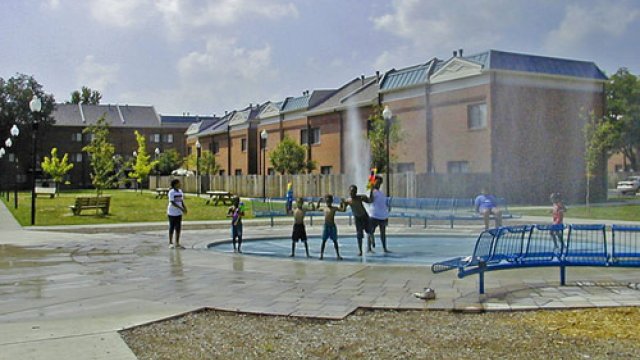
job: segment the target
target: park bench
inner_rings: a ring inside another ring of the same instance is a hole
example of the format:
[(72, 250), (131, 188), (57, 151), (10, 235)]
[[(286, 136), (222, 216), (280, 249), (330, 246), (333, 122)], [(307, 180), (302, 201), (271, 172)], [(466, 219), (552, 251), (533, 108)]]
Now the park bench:
[(535, 267), (558, 267), (560, 271), (560, 283), (563, 287), (566, 283), (566, 268), (570, 266), (609, 267), (640, 267), (640, 226), (631, 226), (615, 225), (611, 226), (611, 245), (607, 245), (607, 228), (603, 224), (573, 225), (566, 227), (562, 225), (522, 225), (496, 228), (483, 231), (478, 237), (471, 256), (455, 258), (432, 264), (431, 270), (434, 274), (454, 269), (458, 269), (458, 277), (462, 278), (470, 275), (479, 274), (479, 293), (484, 295), (484, 273), (490, 271)]
[(79, 215), (83, 210), (87, 210), (92, 209), (101, 211), (103, 215), (108, 215), (110, 206), (110, 197), (76, 197), (74, 205), (69, 206), (74, 215)]
[(160, 199), (166, 197), (167, 197), (168, 193), (170, 189), (168, 188), (156, 188), (155, 190), (156, 194), (155, 198)]
[(214, 206), (216, 206), (221, 202), (225, 205), (230, 205), (232, 201), (233, 194), (232, 193), (227, 191), (216, 190), (214, 191), (206, 191), (206, 194), (209, 195), (209, 199), (206, 201), (206, 205), (213, 201), (214, 202)]
[(36, 196), (41, 195), (45, 195), (51, 197), (49, 198), (54, 198), (56, 193), (56, 188), (54, 187), (46, 187), (36, 186), (35, 188), (35, 192)]
[[(423, 220), (425, 229), (429, 221), (446, 221), (450, 223), (450, 227), (453, 228), (455, 221), (479, 221), (483, 220), (482, 216), (475, 212), (474, 204), (474, 200), (470, 198), (408, 198), (392, 197), (390, 200), (390, 217), (404, 218), (408, 220), (408, 225), (412, 227), (412, 219)], [(502, 210), (502, 219), (508, 219), (516, 217), (509, 210), (505, 198), (497, 198), (498, 207)]]

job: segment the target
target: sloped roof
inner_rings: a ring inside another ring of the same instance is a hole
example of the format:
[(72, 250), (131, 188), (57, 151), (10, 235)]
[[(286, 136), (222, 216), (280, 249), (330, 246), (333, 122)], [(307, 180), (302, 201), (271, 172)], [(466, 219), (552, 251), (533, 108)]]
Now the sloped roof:
[(434, 58), (425, 63), (412, 66), (398, 70), (392, 69), (385, 74), (380, 84), (380, 91), (386, 91), (395, 89), (406, 88), (427, 83), (429, 77), (433, 72), (435, 67), (441, 63), (440, 59)]
[(485, 52), (465, 57), (466, 59), (478, 62), (483, 65), (485, 69), (502, 70), (507, 70), (521, 72), (538, 73), (590, 79), (601, 80), (606, 80), (607, 78), (603, 71), (593, 62), (533, 55), (494, 50), (490, 50)]
[(255, 106), (251, 105), (241, 110), (236, 111), (230, 119), (229, 122), (229, 126), (237, 126), (247, 124), (251, 121), (257, 118), (257, 117), (264, 105), (257, 105)]
[(182, 128), (186, 129), (189, 128), (191, 124), (200, 122), (201, 121), (209, 121), (217, 119), (212, 116), (204, 116), (178, 115), (160, 115), (160, 120), (163, 127)]
[(375, 88), (376, 93), (372, 98), (377, 97), (377, 80), (376, 76), (370, 76), (365, 78), (356, 78), (350, 81), (335, 91), (329, 96), (315, 106), (310, 108), (309, 113), (321, 113), (336, 110), (346, 106), (345, 102), (349, 97), (353, 101), (357, 101), (356, 94), (360, 93), (359, 90), (371, 87), (372, 83), (376, 84)]
[(221, 119), (218, 118), (206, 118), (208, 119), (203, 119), (197, 122), (195, 122), (190, 125), (189, 126), (185, 132), (185, 135), (189, 136), (190, 135), (194, 135), (199, 134), (199, 133), (204, 131), (215, 124), (215, 123)]
[(283, 103), (280, 111), (283, 113), (293, 112), (295, 111), (306, 110), (315, 106), (326, 100), (329, 97), (337, 91), (337, 89), (329, 89), (327, 90), (315, 90), (310, 93), (306, 93), (302, 96), (298, 97), (289, 97), (285, 99)]
[(236, 111), (231, 111), (215, 121), (209, 126), (201, 130), (196, 136), (204, 136), (217, 134), (222, 133), (227, 131), (229, 123)]
[(157, 128), (161, 126), (160, 119), (153, 106), (110, 105), (68, 104), (56, 104), (55, 108), (52, 115), (55, 120), (55, 126), (77, 126), (82, 127), (95, 124), (100, 117), (104, 116), (107, 123), (112, 127), (147, 128)]

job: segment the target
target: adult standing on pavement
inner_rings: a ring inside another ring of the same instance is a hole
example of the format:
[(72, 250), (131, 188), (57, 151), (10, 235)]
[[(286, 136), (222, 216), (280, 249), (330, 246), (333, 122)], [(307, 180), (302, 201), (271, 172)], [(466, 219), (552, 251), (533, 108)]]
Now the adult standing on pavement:
[[(171, 188), (168, 193), (169, 205), (168, 203), (167, 213), (169, 221), (169, 248), (185, 249), (180, 244), (180, 240), (182, 216), (187, 213), (187, 208), (184, 199), (184, 195), (181, 189), (181, 185), (178, 179), (171, 180)], [(175, 231), (175, 245), (172, 239)]]
[(375, 230), (378, 226), (380, 229), (380, 236), (384, 252), (387, 253), (391, 252), (387, 249), (386, 238), (386, 228), (388, 224), (389, 211), (387, 203), (387, 196), (380, 188), (383, 181), (382, 177), (376, 174), (374, 184), (371, 190), (369, 197), (371, 201), (370, 214), (371, 223), (370, 228), (373, 243), (375, 241), (374, 236)]

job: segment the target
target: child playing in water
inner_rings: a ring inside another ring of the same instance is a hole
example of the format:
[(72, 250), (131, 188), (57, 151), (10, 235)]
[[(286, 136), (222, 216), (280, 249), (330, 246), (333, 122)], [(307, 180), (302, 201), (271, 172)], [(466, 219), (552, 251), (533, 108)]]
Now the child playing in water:
[(365, 232), (367, 234), (368, 244), (368, 251), (372, 253), (372, 243), (370, 227), (370, 219), (363, 203), (369, 203), (372, 201), (365, 195), (357, 195), (357, 186), (354, 184), (349, 187), (349, 197), (345, 203), (350, 206), (354, 217), (357, 235), (358, 249), (358, 256), (362, 256), (362, 250), (363, 252), (362, 244)]
[[(333, 195), (327, 194), (325, 197), (325, 206), (323, 210), (325, 218), (324, 229), (323, 229), (321, 250), (320, 259), (322, 261), (327, 238), (328, 239), (331, 238), (334, 244), (336, 255), (338, 260), (343, 260), (339, 253), (337, 229), (334, 219), (336, 211), (340, 211), (342, 212), (346, 211), (346, 205), (342, 200), (339, 207), (333, 207)], [(319, 209), (322, 199), (320, 199), (317, 205)]]
[[(560, 193), (551, 193), (550, 199), (553, 205), (551, 212), (552, 214), (552, 221), (553, 225), (563, 225), (564, 215), (566, 208), (562, 200), (562, 197)], [(563, 245), (562, 230), (553, 230), (551, 233), (556, 249), (561, 249)]]
[(292, 249), (290, 257), (294, 257), (295, 253), (296, 243), (301, 240), (304, 244), (307, 257), (310, 257), (308, 247), (306, 229), (304, 223), (304, 218), (306, 211), (315, 209), (312, 203), (310, 208), (303, 208), (304, 201), (300, 196), (296, 201), (296, 207), (294, 211), (293, 210), (294, 222), (292, 236)]
[[(243, 206), (241, 205), (239, 197), (235, 196), (232, 201), (232, 205), (228, 211), (227, 216), (232, 218), (231, 228), (232, 236), (232, 240), (234, 252), (242, 253), (241, 249), (242, 241), (242, 234), (243, 230), (242, 221), (242, 217), (245, 216)], [(236, 238), (238, 242), (236, 247)]]

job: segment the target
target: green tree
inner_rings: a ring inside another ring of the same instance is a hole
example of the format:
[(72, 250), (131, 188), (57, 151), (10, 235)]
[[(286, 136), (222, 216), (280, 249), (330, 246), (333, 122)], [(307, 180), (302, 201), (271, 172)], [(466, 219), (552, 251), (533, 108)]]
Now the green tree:
[[(199, 169), (201, 174), (206, 174), (213, 175), (217, 174), (220, 168), (216, 161), (215, 156), (211, 151), (206, 150), (202, 150), (199, 161)], [(184, 158), (184, 162), (187, 169), (192, 169), (197, 170), (197, 165), (198, 165), (195, 152), (190, 155)]]
[(305, 161), (306, 155), (306, 146), (299, 144), (294, 140), (287, 136), (284, 137), (284, 138), (269, 154), (270, 161), (276, 171), (282, 174), (296, 174), (314, 167), (314, 163)]
[[(55, 106), (55, 100), (53, 95), (45, 93), (42, 86), (31, 76), (21, 74), (17, 74), (6, 80), (0, 77), (0, 132), (3, 142), (13, 124), (17, 124), (20, 129), (20, 138), (25, 139), (31, 139), (34, 120), (38, 125), (38, 138), (41, 139), (45, 136), (49, 127), (54, 121), (51, 115)], [(35, 94), (42, 101), (42, 110), (35, 116), (30, 110), (29, 103)], [(23, 154), (30, 152), (30, 141), (16, 141), (14, 151)]]
[(90, 158), (92, 184), (93, 184), (97, 191), (97, 196), (101, 196), (104, 189), (111, 187), (117, 183), (118, 175), (114, 172), (115, 166), (114, 157), (115, 149), (114, 145), (109, 142), (109, 127), (103, 114), (96, 123), (89, 126), (82, 131), (91, 135), (91, 142), (82, 149), (87, 152)]
[(612, 152), (620, 152), (629, 160), (629, 164), (632, 169), (636, 170), (640, 169), (640, 160), (639, 156), (640, 146), (640, 78), (632, 74), (625, 68), (621, 68), (615, 74), (611, 76), (606, 86), (607, 109), (604, 121), (612, 124), (607, 129), (612, 133), (607, 136), (613, 143), (613, 147)]
[(400, 140), (401, 136), (401, 131), (400, 124), (396, 121), (393, 120), (388, 130), (386, 122), (382, 115), (382, 107), (378, 105), (375, 105), (371, 114), (368, 119), (368, 125), (369, 129), (367, 135), (369, 140), (371, 152), (371, 166), (377, 168), (378, 172), (388, 173), (387, 154), (387, 131), (391, 131), (389, 133), (389, 145), (392, 150)]
[(127, 175), (131, 178), (136, 179), (138, 184), (142, 183), (148, 176), (157, 163), (157, 161), (150, 161), (151, 156), (147, 153), (146, 146), (145, 137), (136, 130), (134, 132), (138, 146), (137, 151), (137, 155), (134, 160), (135, 161), (132, 167), (134, 170)]
[(80, 91), (76, 90), (71, 93), (71, 99), (68, 103), (75, 104), (91, 104), (95, 105), (99, 104), (102, 97), (101, 93), (97, 90), (93, 90), (85, 86), (83, 86)]
[(172, 171), (178, 169), (182, 164), (182, 159), (180, 155), (177, 150), (173, 149), (169, 149), (158, 156), (157, 171), (162, 175), (170, 175)]
[(585, 164), (586, 188), (585, 200), (588, 212), (590, 208), (590, 197), (591, 181), (600, 171), (609, 153), (616, 149), (619, 139), (618, 124), (614, 122), (609, 121), (607, 117), (598, 118), (592, 111), (586, 115), (583, 110), (580, 117), (587, 120), (583, 130), (585, 145)]
[(56, 187), (56, 193), (58, 193), (59, 185), (62, 181), (64, 177), (74, 166), (74, 164), (68, 162), (68, 155), (69, 154), (65, 153), (62, 158), (58, 158), (57, 152), (59, 151), (55, 147), (51, 149), (51, 156), (49, 157), (45, 156), (41, 166), (44, 172), (48, 174), (55, 181)]

